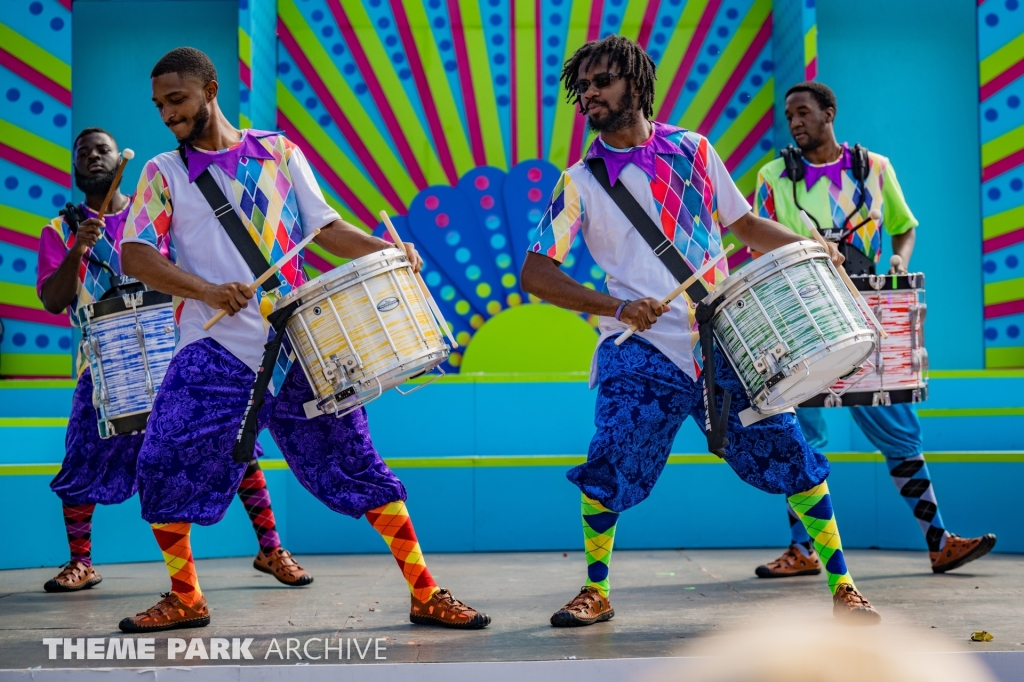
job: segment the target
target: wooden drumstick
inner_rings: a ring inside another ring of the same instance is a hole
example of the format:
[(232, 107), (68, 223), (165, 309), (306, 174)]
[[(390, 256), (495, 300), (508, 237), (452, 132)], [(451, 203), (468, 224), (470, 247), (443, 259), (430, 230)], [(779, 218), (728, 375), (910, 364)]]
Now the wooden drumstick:
[[(664, 298), (660, 301), (662, 305), (666, 305), (681, 294), (699, 278), (705, 274), (711, 269), (735, 247), (731, 243), (719, 254), (710, 260), (697, 271), (683, 282)], [(634, 333), (637, 331), (637, 327), (633, 324), (629, 329), (617, 337), (614, 341), (615, 346), (620, 345)]]
[[(855, 299), (861, 310), (883, 338), (888, 338), (888, 334), (884, 330), (859, 291), (849, 277), (844, 268), (840, 266), (836, 268), (841, 278)], [(800, 210), (800, 215), (801, 219), (814, 239), (829, 253), (828, 244), (819, 232), (805, 211)]]
[(108, 208), (114, 194), (118, 190), (124, 169), (128, 161), (134, 157), (134, 152), (129, 148), (125, 148), (122, 153), (122, 158), (116, 171), (111, 185), (98, 213), (98, 218), (102, 220)]
[[(431, 310), (439, 323), (445, 335), (451, 343), (453, 348), (458, 348), (459, 345), (452, 336), (447, 323), (423, 279), (419, 272), (415, 272), (414, 274)], [(382, 220), (395, 245), (404, 251), (404, 245), (389, 217), (386, 211), (383, 210), (379, 212), (379, 216)]]
[[(317, 229), (306, 237), (292, 248), (266, 271), (256, 279), (249, 286), (252, 288), (255, 296), (256, 289), (297, 255), (304, 248), (320, 233), (321, 229)], [(229, 313), (225, 310), (221, 309), (208, 321), (203, 325), (203, 329), (207, 331)]]
[(892, 269), (897, 275), (902, 265), (902, 258), (899, 254), (894, 254), (890, 259), (890, 265)]

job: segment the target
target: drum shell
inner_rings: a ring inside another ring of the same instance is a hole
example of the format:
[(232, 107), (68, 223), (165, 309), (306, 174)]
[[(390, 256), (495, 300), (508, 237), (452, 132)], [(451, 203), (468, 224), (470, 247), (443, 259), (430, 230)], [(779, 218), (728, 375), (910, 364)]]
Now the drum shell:
[(889, 336), (879, 340), (875, 350), (861, 370), (851, 377), (838, 381), (826, 390), (801, 405), (807, 407), (872, 406), (925, 401), (928, 394), (928, 357), (924, 342), (924, 325), (927, 309), (925, 297), (925, 278), (923, 273), (911, 273), (904, 275), (868, 275), (851, 277)]
[(341, 413), (364, 404), (413, 377), (431, 370), (448, 358), (448, 348), (403, 252), (393, 248), (356, 259), (305, 284), (277, 302), (278, 309), (298, 300), (299, 306), (287, 323), (288, 338), (323, 411)]
[(718, 306), (713, 322), (716, 338), (748, 393), (752, 409), (763, 414), (771, 414), (799, 404), (836, 380), (857, 370), (874, 348), (875, 335), (823, 249), (816, 244), (804, 241), (781, 247), (744, 266), (716, 288), (707, 304)]
[(170, 296), (154, 291), (139, 292), (102, 300), (80, 309), (78, 314), (83, 333), (83, 345), (94, 383), (94, 405), (97, 409), (99, 434), (102, 438), (144, 431), (153, 402), (173, 355), (176, 338), (173, 304)]

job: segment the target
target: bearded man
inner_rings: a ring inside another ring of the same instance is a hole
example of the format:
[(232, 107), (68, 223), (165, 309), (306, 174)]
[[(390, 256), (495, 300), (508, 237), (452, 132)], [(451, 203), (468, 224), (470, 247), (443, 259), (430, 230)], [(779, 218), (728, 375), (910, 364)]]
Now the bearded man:
[[(688, 416), (704, 427), (707, 416), (704, 367), (696, 348), (695, 301), (687, 294), (678, 304), (662, 305), (659, 298), (677, 287), (677, 279), (611, 196), (615, 183), (621, 183), (653, 224), (662, 250), (674, 245), (692, 272), (722, 253), (722, 228), (727, 227), (745, 244), (766, 252), (803, 239), (778, 223), (755, 216), (708, 140), (696, 133), (652, 120), (656, 66), (640, 45), (624, 37), (614, 36), (582, 46), (565, 64), (562, 74), (568, 97), (588, 119), (591, 128), (600, 133), (585, 157), (562, 174), (523, 267), (521, 283), (526, 291), (560, 307), (600, 316), (600, 337), (592, 366), (591, 385), (598, 387), (595, 434), (585, 463), (570, 470), (566, 477), (580, 489), (588, 576), (582, 591), (550, 618), (555, 627), (588, 625), (613, 618), (607, 578), (618, 516), (647, 498), (664, 468), (676, 433)], [(722, 452), (725, 460), (744, 481), (768, 493), (785, 493), (823, 555), (836, 618), (863, 624), (877, 623), (881, 616), (856, 589), (846, 565), (826, 480), (830, 470), (827, 458), (807, 444), (792, 413), (776, 414), (744, 428), (738, 414), (751, 403), (738, 378), (721, 353), (716, 353), (714, 383), (729, 393), (729, 406), (718, 393), (711, 393), (727, 416), (728, 443)], [(608, 275), (607, 294), (586, 288), (558, 269), (581, 231), (596, 262)], [(703, 280), (707, 288), (721, 283), (729, 273), (724, 259)], [(611, 339), (633, 325), (639, 331), (619, 346)], [(829, 254), (838, 265), (843, 260), (833, 245)]]

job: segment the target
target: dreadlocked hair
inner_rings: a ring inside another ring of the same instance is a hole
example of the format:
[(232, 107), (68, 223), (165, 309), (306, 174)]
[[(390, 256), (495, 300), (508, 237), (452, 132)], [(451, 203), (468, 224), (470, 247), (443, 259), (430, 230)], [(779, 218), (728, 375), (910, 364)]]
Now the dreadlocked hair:
[(567, 90), (566, 101), (580, 106), (581, 97), (574, 90), (581, 67), (585, 70), (602, 57), (607, 57), (609, 68), (615, 68), (623, 75), (629, 78), (639, 95), (639, 104), (646, 118), (653, 117), (653, 105), (655, 90), (656, 68), (652, 59), (637, 42), (618, 35), (611, 35), (601, 40), (588, 42), (581, 47), (565, 62), (561, 75), (561, 80)]

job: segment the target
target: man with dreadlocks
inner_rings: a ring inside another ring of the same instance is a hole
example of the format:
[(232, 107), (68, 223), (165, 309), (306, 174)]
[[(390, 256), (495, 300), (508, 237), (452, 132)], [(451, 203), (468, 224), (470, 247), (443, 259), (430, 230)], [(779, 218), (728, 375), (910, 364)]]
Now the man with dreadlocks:
[[(599, 135), (584, 158), (562, 174), (522, 270), (523, 289), (557, 306), (600, 316), (600, 338), (592, 367), (591, 384), (598, 386), (595, 434), (585, 463), (570, 470), (567, 477), (580, 488), (588, 578), (580, 593), (550, 618), (553, 626), (580, 626), (608, 620), (615, 614), (609, 600), (609, 566), (618, 515), (647, 498), (665, 466), (675, 435), (687, 416), (705, 425), (704, 378), (696, 347), (695, 301), (663, 306), (658, 299), (679, 284), (605, 189), (621, 182), (695, 271), (723, 251), (721, 229), (726, 226), (744, 243), (764, 253), (802, 239), (776, 222), (754, 216), (709, 141), (696, 133), (653, 121), (655, 64), (638, 44), (615, 35), (582, 46), (565, 65), (561, 75), (569, 96)], [(827, 484), (829, 461), (804, 441), (793, 413), (772, 416), (745, 428), (737, 415), (751, 403), (725, 357), (716, 353), (715, 380), (731, 397), (724, 459), (744, 481), (766, 492), (786, 494), (822, 556), (833, 595), (833, 612), (837, 618), (864, 624), (878, 623), (880, 615), (856, 589), (845, 563)], [(558, 269), (581, 230), (595, 262), (607, 273), (608, 294), (584, 288)], [(703, 279), (710, 288), (729, 276), (723, 260)], [(639, 332), (617, 347), (612, 340), (633, 324)], [(838, 265), (843, 260), (833, 246), (831, 256)]]
[[(47, 311), (57, 315), (67, 309), (73, 326), (79, 326), (78, 310), (102, 299), (117, 282), (122, 282), (120, 244), (130, 206), (130, 199), (114, 187), (107, 214), (100, 218), (99, 211), (113, 183), (120, 156), (115, 138), (103, 128), (92, 127), (82, 130), (73, 142), (73, 169), (76, 186), (86, 195), (84, 203), (70, 206), (42, 229), (38, 254), (37, 293)], [(136, 462), (143, 443), (143, 434), (119, 434), (103, 440), (99, 434), (97, 413), (93, 403), (94, 382), (81, 356), (78, 363), (79, 378), (73, 396), (66, 438), (66, 453), (60, 470), (50, 486), (63, 503), (63, 515), (71, 556), (58, 575), (44, 584), (46, 592), (68, 592), (91, 588), (103, 580), (92, 564), (91, 545), (92, 519), (95, 506), (118, 504), (136, 494)], [(254, 457), (237, 492), (252, 522), (260, 548), (253, 566), (289, 586), (307, 585), (313, 580), (281, 545), (263, 472)], [(169, 244), (161, 246), (161, 255), (170, 257)]]

